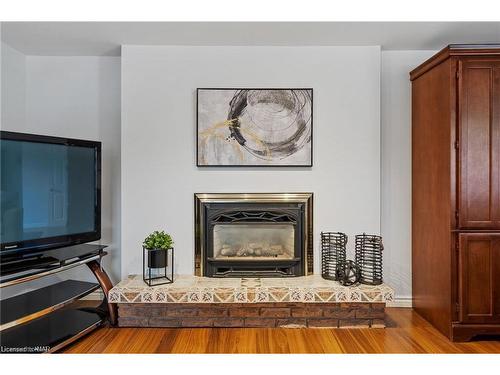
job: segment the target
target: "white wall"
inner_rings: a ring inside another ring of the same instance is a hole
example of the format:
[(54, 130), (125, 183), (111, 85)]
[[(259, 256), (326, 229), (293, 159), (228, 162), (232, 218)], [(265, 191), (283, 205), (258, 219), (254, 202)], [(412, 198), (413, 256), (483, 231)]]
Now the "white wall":
[(1, 59), (1, 72), (2, 80), (1, 84), (2, 98), (1, 128), (15, 127), (19, 126), (24, 127), (25, 121), (25, 90), (26, 68), (26, 56), (10, 46), (2, 42), (1, 47), (2, 54)]
[(102, 141), (102, 188), (101, 243), (110, 246), (107, 250), (109, 255), (104, 258), (104, 265), (115, 282), (120, 279), (120, 157), (120, 57), (57, 57), (27, 56), (26, 93), (26, 127), (23, 131), (57, 136)]
[(381, 149), (382, 171), (381, 196), (381, 230), (384, 240), (385, 249), (384, 254), (384, 271), (385, 281), (396, 290), (396, 299), (402, 302), (411, 303), (411, 86), (408, 73), (437, 51), (382, 51), (381, 96)]
[[(26, 56), (24, 80), (20, 77), (14, 82), (12, 78), (5, 83), (4, 79), (16, 70), (10, 63), (2, 74), (2, 111), (13, 112), (14, 108), (20, 105), (18, 101), (25, 102), (24, 121), (7, 116), (7, 121), (2, 121), (2, 129), (14, 131), (102, 141), (102, 235), (100, 243), (109, 245), (109, 255), (104, 258), (104, 266), (115, 283), (120, 279), (120, 114), (120, 57), (54, 57)], [(89, 271), (83, 266), (59, 276), (81, 279), (95, 280)], [(48, 278), (24, 285), (23, 288), (31, 289), (52, 283), (56, 278)], [(2, 298), (18, 292), (19, 288), (2, 289)], [(2, 62), (8, 61), (9, 55), (2, 57)], [(24, 98), (19, 93), (22, 89)], [(24, 88), (18, 87), (24, 83)]]
[[(315, 232), (316, 270), (319, 263), (318, 250), (320, 230), (343, 230), (353, 234), (359, 231), (379, 231), (379, 202), (381, 209), (380, 225), (385, 244), (384, 279), (396, 289), (396, 297), (403, 302), (411, 297), (411, 113), (409, 72), (436, 51), (382, 51), (377, 48), (277, 47), (123, 47), (123, 177), (123, 216), (120, 215), (120, 117), (120, 58), (98, 57), (27, 57), (2, 42), (1, 53), (2, 129), (102, 140), (104, 144), (103, 179), (108, 180), (103, 191), (103, 243), (111, 244), (111, 253), (106, 264), (115, 281), (132, 273), (140, 272), (140, 243), (145, 234), (155, 228), (165, 227), (176, 239), (177, 263), (181, 273), (192, 273), (193, 233), (193, 212), (192, 193), (226, 191), (315, 191)], [(270, 86), (276, 85), (314, 87), (314, 168), (274, 169), (196, 169), (195, 164), (195, 87)], [(381, 173), (378, 169), (378, 109), (381, 108)], [(120, 219), (124, 224), (122, 259), (120, 259)], [(362, 166), (367, 176), (355, 176), (351, 168)], [(366, 203), (368, 216), (361, 213)], [(381, 175), (381, 191), (377, 186)]]
[[(141, 272), (141, 241), (153, 229), (163, 228), (172, 234), (176, 244), (176, 267), (179, 274), (192, 274), (194, 249), (193, 192), (260, 192), (310, 191), (315, 193), (314, 220), (315, 250), (315, 271), (319, 271), (319, 231), (338, 230), (352, 235), (363, 231), (379, 233), (380, 227), (380, 47), (211, 47), (123, 46), (122, 51), (122, 277)], [(279, 169), (253, 168), (223, 169), (215, 168), (197, 169), (195, 158), (196, 135), (195, 131), (196, 111), (195, 99), (197, 87), (314, 87), (314, 166), (310, 168)]]

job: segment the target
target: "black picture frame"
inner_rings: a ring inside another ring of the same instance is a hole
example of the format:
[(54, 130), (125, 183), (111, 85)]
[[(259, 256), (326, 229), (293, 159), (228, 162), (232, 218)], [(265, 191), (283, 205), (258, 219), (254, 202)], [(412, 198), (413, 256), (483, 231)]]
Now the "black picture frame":
[[(196, 166), (199, 168), (311, 168), (313, 164), (314, 149), (313, 146), (314, 140), (313, 133), (314, 103), (314, 97), (313, 88), (307, 87), (295, 87), (291, 88), (281, 87), (262, 87), (258, 88), (248, 87), (231, 88), (225, 87), (201, 87), (196, 89)], [(243, 90), (307, 90), (311, 92), (311, 107), (310, 130), (310, 164), (271, 164), (267, 165), (259, 164), (235, 164), (227, 165), (229, 164), (214, 165), (200, 164), (199, 157), (199, 94), (201, 90), (215, 90), (219, 91), (224, 90), (230, 90), (234, 91)]]

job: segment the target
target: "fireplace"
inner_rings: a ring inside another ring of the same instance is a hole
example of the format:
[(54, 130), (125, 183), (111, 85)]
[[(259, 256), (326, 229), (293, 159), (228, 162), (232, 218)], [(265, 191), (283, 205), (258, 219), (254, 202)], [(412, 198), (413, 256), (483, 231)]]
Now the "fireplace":
[(195, 194), (195, 274), (199, 276), (218, 277), (291, 277), (311, 274), (313, 269), (312, 214), (312, 193), (274, 193), (224, 194)]

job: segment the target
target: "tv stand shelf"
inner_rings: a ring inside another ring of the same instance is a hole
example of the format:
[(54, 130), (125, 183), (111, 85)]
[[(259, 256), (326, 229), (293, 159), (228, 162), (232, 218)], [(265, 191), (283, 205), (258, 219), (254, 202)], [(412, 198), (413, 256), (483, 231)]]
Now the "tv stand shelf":
[[(112, 325), (116, 325), (116, 305), (108, 303), (107, 296), (112, 284), (101, 265), (101, 258), (107, 254), (103, 249), (107, 246), (82, 244), (63, 248), (47, 250), (37, 254), (31, 254), (22, 259), (2, 259), (2, 274), (0, 284), (2, 288), (30, 281), (75, 267), (86, 264), (96, 277), (98, 283), (69, 280), (64, 281), (10, 298), (1, 301), (0, 330), (0, 344), (4, 353), (12, 352), (24, 348), (30, 352), (54, 352), (104, 323), (107, 318)], [(77, 300), (101, 287), (105, 296), (100, 306), (93, 308), (83, 307)]]
[(0, 276), (0, 288), (2, 288), (21, 283), (30, 281), (88, 263), (94, 260), (98, 260), (106, 254), (103, 250), (107, 247), (103, 245), (97, 245), (82, 244), (60, 248), (52, 249), (26, 255), (22, 259), (17, 258), (11, 259), (2, 257)]
[(0, 322), (0, 331), (16, 326), (41, 317), (62, 308), (100, 288), (100, 284), (73, 280), (66, 280), (61, 282), (7, 299), (1, 301)]
[(3, 353), (17, 353), (21, 352), (32, 353), (55, 352), (65, 346), (98, 327), (103, 323), (103, 317), (96, 312), (88, 311), (77, 309), (63, 309), (28, 323), (1, 333), (1, 343)]

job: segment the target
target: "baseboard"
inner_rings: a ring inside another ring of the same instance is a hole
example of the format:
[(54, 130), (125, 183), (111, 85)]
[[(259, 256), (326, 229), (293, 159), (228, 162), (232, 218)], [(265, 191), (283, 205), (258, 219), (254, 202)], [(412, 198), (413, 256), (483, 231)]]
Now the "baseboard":
[(387, 307), (397, 307), (408, 308), (412, 308), (412, 297), (396, 297), (393, 302), (388, 302), (386, 303)]

